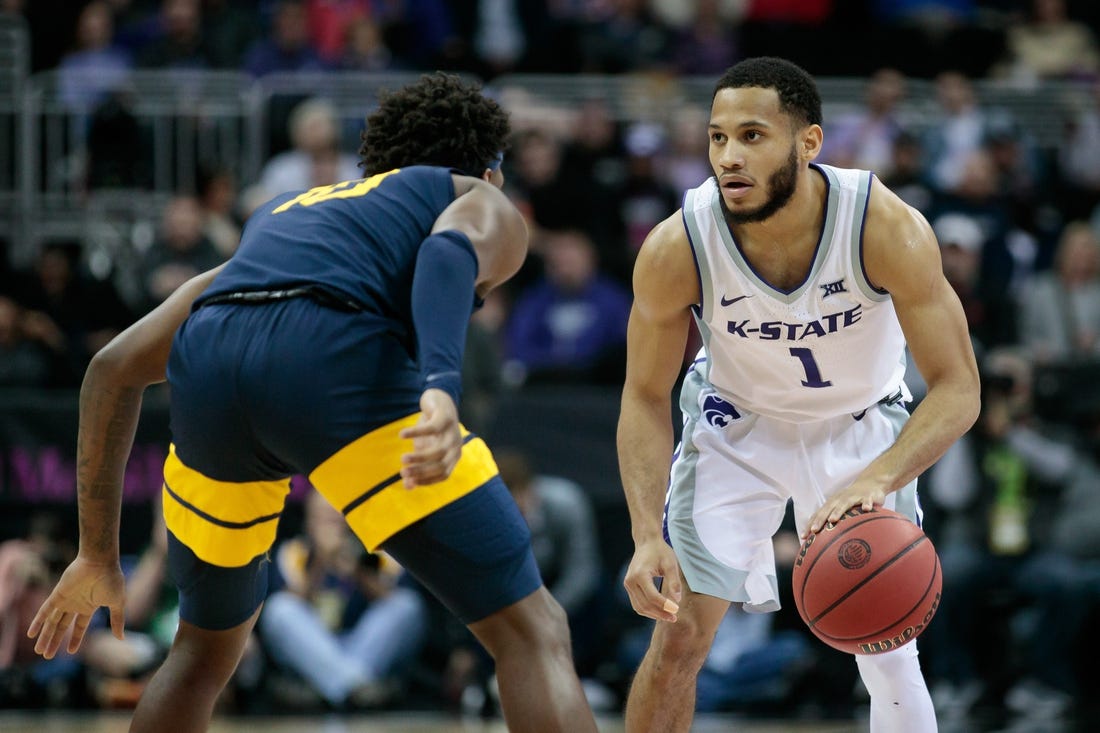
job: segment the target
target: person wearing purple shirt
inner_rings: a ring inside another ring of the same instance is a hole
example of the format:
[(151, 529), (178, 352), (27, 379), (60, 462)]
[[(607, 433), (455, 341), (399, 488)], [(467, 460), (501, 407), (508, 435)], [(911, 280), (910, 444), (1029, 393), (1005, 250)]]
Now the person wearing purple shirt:
[(528, 381), (621, 382), (624, 363), (626, 330), (632, 298), (625, 288), (599, 271), (595, 247), (587, 235), (577, 230), (548, 232), (544, 245), (545, 275), (517, 297), (505, 334), (506, 359), (521, 368)]
[(255, 42), (246, 53), (242, 65), (244, 70), (256, 77), (275, 72), (296, 71), (316, 71), (326, 69), (325, 64), (310, 43), (305, 6), (298, 0), (282, 0), (275, 7), (268, 36)]

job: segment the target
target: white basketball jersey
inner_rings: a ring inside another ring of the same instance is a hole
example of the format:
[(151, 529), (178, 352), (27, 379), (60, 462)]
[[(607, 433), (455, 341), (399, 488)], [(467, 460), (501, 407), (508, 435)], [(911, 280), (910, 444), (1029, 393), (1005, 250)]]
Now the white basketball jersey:
[(872, 288), (866, 277), (861, 258), (862, 234), (871, 183), (870, 172), (815, 165), (827, 180), (827, 204), (821, 236), (806, 280), (790, 292), (768, 285), (744, 258), (724, 219), (715, 178), (686, 193), (682, 212), (701, 279), (702, 302), (694, 311), (703, 340), (705, 379), (736, 407), (790, 422), (806, 422), (859, 412), (901, 389), (904, 394), (905, 342), (889, 293)]

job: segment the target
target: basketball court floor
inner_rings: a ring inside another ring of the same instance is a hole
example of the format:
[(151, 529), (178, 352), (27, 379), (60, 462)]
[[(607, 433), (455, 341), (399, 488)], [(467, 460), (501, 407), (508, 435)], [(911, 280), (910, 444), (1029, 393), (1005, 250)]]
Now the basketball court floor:
[[(216, 718), (208, 733), (508, 733), (502, 722), (486, 722), (411, 713), (388, 713), (384, 715), (332, 716), (222, 717)], [(4, 733), (127, 733), (129, 718), (128, 713), (98, 713), (83, 715), (52, 713), (0, 713), (0, 730)], [(775, 722), (749, 721), (720, 716), (716, 717), (698, 717), (692, 729), (693, 733), (865, 733), (867, 725), (852, 722), (826, 723), (783, 721)], [(599, 727), (601, 733), (624, 733), (622, 718), (600, 718)], [(168, 733), (172, 730), (170, 721), (166, 721), (164, 731)]]
[[(208, 733), (509, 733), (502, 722), (418, 712), (389, 712), (352, 715), (334, 715), (220, 716), (215, 719)], [(127, 733), (129, 721), (129, 712), (99, 712), (79, 713), (0, 710), (0, 733)], [(728, 715), (699, 715), (692, 727), (692, 733), (868, 733), (867, 720), (832, 721), (760, 720)], [(939, 733), (1095, 733), (1100, 730), (1100, 719), (1071, 721), (1034, 719), (1012, 721), (1003, 719), (995, 720), (974, 720), (939, 721)], [(600, 733), (626, 733), (621, 716), (598, 717)], [(165, 721), (164, 733), (172, 733), (171, 721)]]

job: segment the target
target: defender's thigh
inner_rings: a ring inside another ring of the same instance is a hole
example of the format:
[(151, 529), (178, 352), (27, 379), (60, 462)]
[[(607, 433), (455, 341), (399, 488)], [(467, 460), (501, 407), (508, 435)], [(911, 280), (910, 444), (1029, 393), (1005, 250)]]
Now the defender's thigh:
[(387, 539), (381, 547), (394, 557), (466, 625), (482, 619), (530, 595), (543, 584), (531, 550), (529, 529), (501, 479), (494, 477), (478, 489), (443, 507)]

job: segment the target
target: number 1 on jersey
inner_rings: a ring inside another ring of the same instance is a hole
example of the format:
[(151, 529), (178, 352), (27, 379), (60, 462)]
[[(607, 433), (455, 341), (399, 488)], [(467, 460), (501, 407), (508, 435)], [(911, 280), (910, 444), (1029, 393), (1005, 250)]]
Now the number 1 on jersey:
[(806, 380), (801, 382), (802, 386), (813, 388), (818, 388), (827, 387), (832, 385), (831, 381), (823, 380), (818, 366), (810, 349), (801, 347), (791, 347), (789, 350), (792, 356), (797, 357), (801, 362), (806, 374)]

